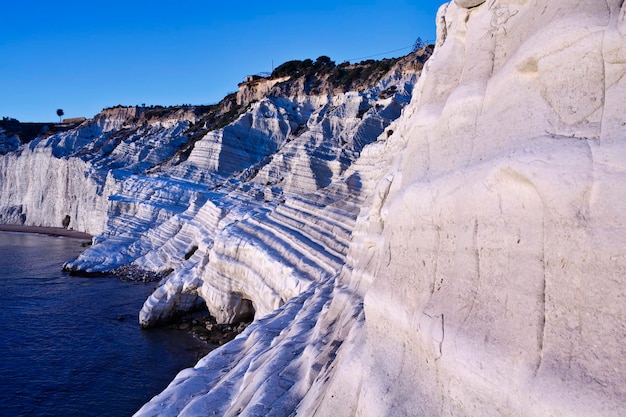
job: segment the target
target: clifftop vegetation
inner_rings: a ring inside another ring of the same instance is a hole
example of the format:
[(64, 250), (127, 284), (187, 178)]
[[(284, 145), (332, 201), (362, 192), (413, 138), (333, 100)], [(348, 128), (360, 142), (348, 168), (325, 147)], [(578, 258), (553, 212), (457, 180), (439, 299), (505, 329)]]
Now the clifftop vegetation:
[(289, 76), (287, 83), (292, 82), (303, 77), (308, 88), (307, 94), (316, 94), (337, 93), (351, 91), (359, 91), (375, 84), (397, 64), (403, 61), (415, 60), (420, 69), (432, 53), (434, 45), (427, 45), (403, 57), (397, 58), (385, 58), (381, 60), (368, 59), (357, 63), (344, 62), (338, 65), (327, 56), (320, 56), (315, 61), (311, 59), (287, 61), (276, 68), (269, 77), (257, 77), (257, 80), (264, 78), (271, 80)]
[(28, 143), (39, 136), (45, 136), (75, 127), (75, 125), (60, 124), (54, 123), (45, 123), (21, 122), (15, 118), (3, 117), (0, 121), (0, 128), (3, 130), (6, 137), (18, 137), (20, 142), (24, 143)]

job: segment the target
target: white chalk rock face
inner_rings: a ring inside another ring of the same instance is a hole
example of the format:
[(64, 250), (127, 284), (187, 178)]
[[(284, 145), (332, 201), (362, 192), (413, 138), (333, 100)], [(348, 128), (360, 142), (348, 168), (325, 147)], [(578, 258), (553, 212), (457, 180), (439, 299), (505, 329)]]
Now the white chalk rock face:
[[(121, 185), (133, 174), (142, 173), (169, 158), (187, 139), (182, 132), (194, 121), (193, 112), (181, 112), (168, 119), (149, 117), (149, 109), (132, 107), (107, 109), (74, 129), (61, 132), (23, 144), (13, 138), (0, 137), (0, 222), (41, 226), (67, 227), (97, 235), (108, 229), (107, 223), (116, 221), (115, 216), (128, 208), (128, 199), (113, 195), (130, 187)], [(137, 198), (144, 198), (143, 194), (138, 191)], [(151, 190), (142, 192), (152, 196)]]
[[(187, 161), (164, 172), (168, 177), (207, 185), (212, 191), (198, 190), (197, 202), (161, 224), (153, 221), (151, 230), (124, 248), (106, 242), (78, 259), (88, 263), (95, 251), (104, 248), (112, 254), (108, 259), (125, 260), (142, 269), (173, 271), (145, 303), (139, 318), (142, 326), (149, 327), (163, 322), (202, 299), (218, 322), (231, 323), (254, 316), (257, 320), (275, 311), (289, 300), (337, 275), (345, 261), (349, 238), (362, 196), (358, 176), (346, 181), (354, 173), (348, 170), (365, 145), (376, 140), (409, 102), (418, 71), (413, 69), (390, 73), (377, 84), (361, 92), (350, 92), (329, 96), (265, 97), (229, 126), (209, 133), (196, 143)], [(188, 206), (183, 197), (178, 207)], [(102, 262), (88, 268), (100, 268)]]
[(368, 150), (389, 164), (366, 217), (360, 216), (349, 256), (355, 260), (352, 273), (345, 282), (364, 294), (364, 320), (343, 344), (321, 396), (314, 392), (299, 410), (301, 415), (579, 416), (584, 415), (620, 416), (626, 414), (626, 352), (623, 348), (626, 286), (623, 279), (626, 268), (626, 118), (618, 101), (626, 97), (624, 46), (626, 6), (620, 1), (491, 1), (476, 9), (460, 8), (461, 2), (449, 3), (441, 14), (446, 37), (428, 63), (416, 89), (416, 95), (385, 146), (375, 144)]
[(89, 164), (77, 158), (61, 159), (53, 156), (51, 148), (24, 149), (19, 156), (13, 153), (0, 156), (0, 222), (14, 224), (32, 224), (40, 226), (65, 227), (94, 234), (103, 230), (106, 220), (107, 194), (97, 179), (88, 175), (90, 168)]

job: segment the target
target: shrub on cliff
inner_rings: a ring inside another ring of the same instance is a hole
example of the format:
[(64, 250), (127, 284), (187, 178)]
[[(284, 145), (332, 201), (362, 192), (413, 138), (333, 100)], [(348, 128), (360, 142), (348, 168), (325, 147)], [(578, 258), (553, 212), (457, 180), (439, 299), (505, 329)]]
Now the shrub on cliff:
[(331, 71), (335, 66), (335, 62), (331, 60), (328, 56), (323, 55), (318, 57), (315, 62), (310, 59), (288, 61), (278, 66), (271, 74), (271, 78), (277, 78), (285, 76), (297, 77), (302, 76), (322, 75)]

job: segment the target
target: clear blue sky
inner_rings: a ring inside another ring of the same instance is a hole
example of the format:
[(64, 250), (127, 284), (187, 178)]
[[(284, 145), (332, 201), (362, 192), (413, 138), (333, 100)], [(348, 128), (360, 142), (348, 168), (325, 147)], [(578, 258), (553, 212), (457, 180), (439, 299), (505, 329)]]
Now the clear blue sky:
[(66, 117), (92, 117), (105, 107), (117, 105), (157, 104), (162, 105), (216, 103), (228, 93), (234, 91), (246, 75), (271, 70), (273, 60), (275, 66), (292, 59), (313, 59), (325, 54), (337, 62), (406, 55), (416, 39), (435, 40), (435, 13), (444, 0), (300, 1), (220, 1), (178, 0), (174, 1), (112, 0), (104, 2), (78, 1), (8, 0), (1, 6), (0, 41), (0, 117), (7, 116), (24, 121), (55, 121), (57, 108), (63, 108)]

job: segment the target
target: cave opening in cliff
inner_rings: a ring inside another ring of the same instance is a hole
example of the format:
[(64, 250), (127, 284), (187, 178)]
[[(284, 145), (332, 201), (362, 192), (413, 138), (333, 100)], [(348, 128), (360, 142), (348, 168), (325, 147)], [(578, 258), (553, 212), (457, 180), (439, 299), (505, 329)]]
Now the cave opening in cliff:
[(241, 297), (238, 301), (236, 309), (236, 319), (233, 321), (236, 323), (249, 323), (253, 321), (255, 316), (255, 312), (254, 303), (249, 299)]

